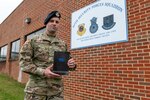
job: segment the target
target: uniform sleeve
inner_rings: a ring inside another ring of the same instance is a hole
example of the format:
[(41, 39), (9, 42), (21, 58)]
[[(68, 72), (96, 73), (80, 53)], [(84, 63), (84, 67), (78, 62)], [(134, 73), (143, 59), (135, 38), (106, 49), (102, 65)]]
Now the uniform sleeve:
[(19, 60), (19, 64), (21, 68), (22, 71), (29, 74), (43, 75), (44, 73), (44, 69), (41, 68), (35, 65), (32, 60), (33, 54), (33, 48), (31, 44), (31, 40), (27, 40), (22, 47), (20, 51)]

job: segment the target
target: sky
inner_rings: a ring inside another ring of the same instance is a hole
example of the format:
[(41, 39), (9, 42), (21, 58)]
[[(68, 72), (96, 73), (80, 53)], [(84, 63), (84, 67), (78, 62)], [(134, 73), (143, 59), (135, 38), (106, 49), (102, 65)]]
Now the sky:
[(0, 0), (0, 24), (14, 11), (23, 0)]

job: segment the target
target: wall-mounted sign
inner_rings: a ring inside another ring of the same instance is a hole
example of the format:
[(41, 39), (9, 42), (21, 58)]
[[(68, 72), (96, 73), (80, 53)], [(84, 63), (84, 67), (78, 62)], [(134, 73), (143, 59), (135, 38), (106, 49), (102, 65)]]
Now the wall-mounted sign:
[(79, 10), (72, 13), (71, 26), (71, 49), (83, 48), (86, 47), (99, 45), (110, 44), (118, 42), (121, 42), (128, 41), (128, 34), (127, 17), (126, 4), (126, 0), (99, 0)]

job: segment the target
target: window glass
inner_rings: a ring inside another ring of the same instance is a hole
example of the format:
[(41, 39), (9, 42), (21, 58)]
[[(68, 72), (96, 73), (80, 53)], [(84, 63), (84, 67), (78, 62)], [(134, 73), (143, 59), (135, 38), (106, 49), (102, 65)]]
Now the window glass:
[(5, 61), (7, 56), (7, 45), (0, 48), (0, 61)]
[(17, 59), (19, 55), (20, 44), (20, 40), (16, 40), (18, 41), (12, 42), (11, 47), (11, 59)]
[(26, 39), (31, 39), (36, 36), (42, 34), (46, 29), (47, 28), (42, 28), (44, 29), (39, 30), (28, 35), (27, 35)]

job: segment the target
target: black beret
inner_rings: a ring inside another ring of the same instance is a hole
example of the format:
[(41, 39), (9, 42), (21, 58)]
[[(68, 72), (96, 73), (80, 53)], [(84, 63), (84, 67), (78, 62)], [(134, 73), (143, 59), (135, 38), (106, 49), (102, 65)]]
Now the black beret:
[(56, 17), (60, 19), (61, 18), (61, 14), (57, 11), (52, 11), (52, 12), (48, 14), (48, 15), (44, 21), (44, 25), (46, 25), (49, 21), (51, 18)]

